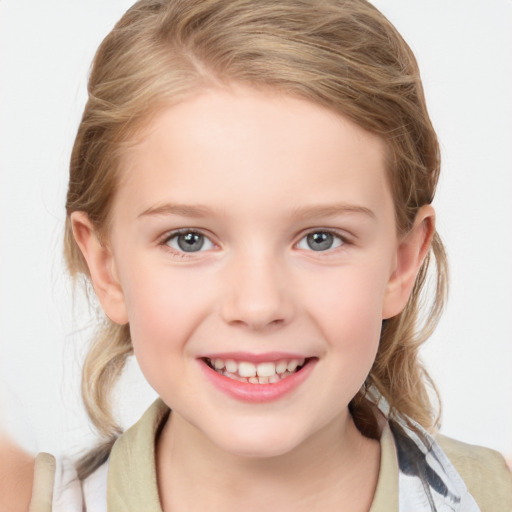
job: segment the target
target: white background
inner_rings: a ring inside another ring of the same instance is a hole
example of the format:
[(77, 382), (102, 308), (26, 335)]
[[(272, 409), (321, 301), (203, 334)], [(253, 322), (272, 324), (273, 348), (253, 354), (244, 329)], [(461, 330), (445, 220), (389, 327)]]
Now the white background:
[[(78, 300), (73, 308), (73, 296), (62, 265), (61, 243), (69, 152), (84, 103), (88, 67), (97, 45), (132, 1), (125, 0), (0, 0), (0, 375), (3, 398), (3, 424), (29, 450), (74, 453), (94, 440), (79, 398), (80, 363), (90, 331), (86, 307)], [(449, 304), (439, 328), (422, 352), (441, 392), (444, 409), (442, 432), (468, 442), (486, 445), (512, 456), (512, 177), (512, 2), (505, 0), (380, 0), (374, 3), (390, 18), (415, 51), (421, 68), (431, 115), (442, 145), (443, 169), (439, 192), (435, 202), (439, 217), (438, 228), (447, 245), (451, 266), (451, 292)], [(120, 418), (126, 425), (134, 421), (154, 396), (132, 364), (120, 387), (117, 399)]]

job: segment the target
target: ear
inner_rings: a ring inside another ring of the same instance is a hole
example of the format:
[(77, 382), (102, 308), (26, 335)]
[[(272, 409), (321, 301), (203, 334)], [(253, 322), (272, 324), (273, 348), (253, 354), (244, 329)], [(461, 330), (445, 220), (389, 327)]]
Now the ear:
[(101, 243), (96, 230), (86, 213), (77, 211), (71, 214), (71, 224), (74, 237), (87, 264), (94, 289), (105, 313), (113, 322), (122, 325), (128, 323), (128, 318), (124, 295), (117, 275), (114, 258), (110, 249)]
[(419, 270), (430, 248), (432, 238), (435, 232), (435, 211), (431, 205), (423, 205), (418, 211), (412, 228), (399, 240), (396, 257), (396, 265), (387, 286), (383, 304), (382, 318), (386, 319), (397, 315), (405, 308), (413, 288)]

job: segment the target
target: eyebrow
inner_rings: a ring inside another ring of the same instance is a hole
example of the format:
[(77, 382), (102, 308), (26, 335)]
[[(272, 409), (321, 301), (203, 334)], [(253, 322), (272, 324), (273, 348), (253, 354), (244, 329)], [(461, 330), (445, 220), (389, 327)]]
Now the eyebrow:
[(377, 218), (375, 213), (370, 209), (366, 207), (358, 205), (354, 205), (343, 203), (335, 203), (337, 204), (319, 205), (315, 205), (303, 207), (299, 207), (293, 210), (293, 216), (303, 219), (306, 218), (308, 219), (320, 217), (327, 217), (339, 215), (362, 214), (376, 220)]
[[(296, 208), (292, 210), (291, 216), (300, 219), (309, 219), (325, 217), (331, 217), (337, 215), (362, 214), (375, 220), (377, 218), (375, 213), (370, 209), (363, 206), (340, 203), (335, 204), (321, 205), (314, 205)], [(203, 205), (167, 203), (151, 207), (142, 212), (138, 217), (156, 216), (163, 215), (176, 215), (193, 218), (202, 218), (211, 216), (215, 213), (213, 209)]]
[(167, 204), (158, 205), (149, 208), (142, 212), (138, 217), (165, 215), (177, 215), (187, 217), (197, 218), (210, 216), (213, 214), (213, 210), (203, 205), (190, 205), (166, 203)]

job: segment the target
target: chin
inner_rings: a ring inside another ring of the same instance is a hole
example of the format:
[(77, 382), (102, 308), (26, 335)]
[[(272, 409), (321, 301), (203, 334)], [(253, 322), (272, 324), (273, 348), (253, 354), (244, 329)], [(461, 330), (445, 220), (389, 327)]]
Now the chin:
[(282, 456), (292, 451), (298, 444), (291, 442), (289, 438), (285, 439), (281, 438), (277, 439), (273, 437), (269, 439), (268, 436), (261, 436), (260, 439), (230, 439), (225, 442), (221, 442), (217, 444), (220, 449), (235, 456), (250, 458), (261, 459), (277, 457)]
[(221, 450), (235, 456), (251, 458), (269, 458), (282, 456), (292, 451), (305, 440), (305, 436), (284, 425), (260, 424), (256, 423), (249, 426), (245, 425), (240, 425), (236, 428), (224, 428), (219, 432), (206, 433), (212, 442)]

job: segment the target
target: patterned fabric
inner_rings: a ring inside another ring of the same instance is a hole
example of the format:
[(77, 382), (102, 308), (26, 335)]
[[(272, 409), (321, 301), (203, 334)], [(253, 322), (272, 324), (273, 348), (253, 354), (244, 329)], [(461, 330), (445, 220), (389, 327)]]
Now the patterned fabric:
[(434, 439), (423, 427), (406, 416), (391, 409), (388, 403), (375, 386), (370, 386), (367, 396), (375, 404), (388, 420), (396, 445), (399, 470), (399, 512), (481, 512), (479, 507), (467, 488), (461, 477), (443, 451)]

